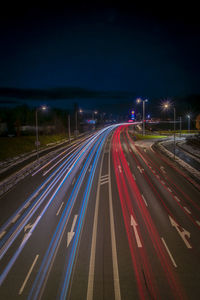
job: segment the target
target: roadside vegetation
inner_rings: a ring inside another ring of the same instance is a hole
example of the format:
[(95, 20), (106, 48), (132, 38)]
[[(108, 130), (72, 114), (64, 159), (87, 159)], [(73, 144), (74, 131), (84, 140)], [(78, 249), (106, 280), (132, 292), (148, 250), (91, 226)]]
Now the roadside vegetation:
[[(0, 161), (14, 157), (26, 153), (30, 152), (36, 149), (35, 144), (36, 137), (34, 136), (22, 136), (18, 137), (14, 136), (16, 137), (0, 137), (0, 145), (1, 143), (0, 150)], [(40, 149), (51, 144), (62, 141), (68, 139), (67, 136), (63, 134), (64, 135), (42, 135), (39, 137), (40, 145)]]

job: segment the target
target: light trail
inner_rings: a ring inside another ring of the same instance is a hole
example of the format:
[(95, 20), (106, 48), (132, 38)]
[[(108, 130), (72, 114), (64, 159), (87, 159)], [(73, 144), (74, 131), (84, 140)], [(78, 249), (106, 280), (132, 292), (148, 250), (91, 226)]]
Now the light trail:
[[(83, 154), (87, 155), (86, 150), (90, 150), (89, 149), (92, 143), (96, 140), (99, 135), (103, 133), (103, 132), (108, 129), (103, 129), (103, 130), (94, 136), (86, 146), (79, 154), (75, 159), (71, 161), (71, 165), (70, 168), (67, 173), (64, 177), (51, 198), (50, 199), (43, 210), (40, 214), (40, 220), (42, 216), (43, 216), (49, 206), (53, 200), (55, 196), (72, 171), (72, 170), (76, 165), (76, 164), (80, 163), (80, 160), (83, 155)], [(10, 237), (1, 249), (0, 255), (1, 259), (15, 240), (24, 227), (29, 221), (30, 219), (44, 200), (44, 196), (39, 203), (35, 203), (35, 206), (30, 209), (32, 210), (29, 210), (29, 214), (24, 218), (22, 222), (15, 231)], [(2, 273), (1, 277), (0, 278), (0, 285), (4, 281), (6, 277), (16, 260), (24, 247), (25, 243), (27, 242), (31, 235), (28, 235), (23, 241), (20, 246), (15, 253)], [(37, 227), (35, 226), (30, 230), (32, 231)], [(39, 223), (37, 222), (36, 226)]]
[[(144, 153), (142, 154), (134, 144), (127, 131), (126, 131), (128, 139), (133, 145), (137, 151), (137, 152), (139, 156), (144, 162), (149, 169), (150, 171), (157, 179), (163, 187), (164, 189), (170, 193), (171, 197), (173, 197), (183, 212), (198, 229), (199, 229), (199, 227), (196, 223), (196, 217), (193, 217), (188, 211), (184, 209), (184, 205), (185, 207), (186, 205), (182, 198), (183, 205), (179, 202), (181, 201), (177, 201), (177, 195), (173, 188), (172, 189), (167, 186), (166, 185), (160, 177), (158, 178), (155, 171), (152, 169), (146, 159), (144, 159), (143, 155), (145, 155)], [(145, 179), (146, 179), (152, 188), (154, 192), (160, 200), (163, 205), (167, 211), (167, 213), (173, 217), (174, 218), (173, 214), (168, 208), (161, 197), (160, 196), (160, 195), (153, 185), (151, 181), (149, 179), (145, 171), (144, 173)], [(142, 166), (135, 154), (132, 151), (131, 153), (132, 155), (137, 164), (139, 164), (141, 168)], [(194, 204), (192, 200), (188, 197), (187, 196), (188, 200)], [(160, 175), (165, 179), (163, 176), (162, 172), (160, 172)], [(200, 208), (196, 205), (195, 206), (199, 208), (198, 209)], [(125, 142), (128, 143), (128, 141)], [(172, 192), (173, 190), (173, 194)]]
[[(90, 152), (78, 178), (76, 182), (70, 197), (64, 210), (62, 214), (56, 230), (44, 258), (37, 276), (31, 290), (29, 295), (29, 299), (37, 299), (37, 296), (43, 291), (45, 282), (46, 282), (48, 276), (60, 244), (66, 227), (69, 219), (70, 214), (74, 204), (80, 188), (83, 181), (88, 168), (90, 166), (93, 155), (99, 153), (98, 148), (99, 141), (96, 141), (96, 144), (94, 144), (93, 148)], [(79, 229), (80, 224), (82, 224), (82, 218), (83, 207), (79, 214), (79, 218), (77, 228)], [(77, 230), (72, 244), (72, 249), (74, 249), (74, 244), (77, 239)], [(93, 176), (93, 172), (91, 171), (89, 176)], [(65, 291), (66, 289), (66, 282), (65, 284)], [(91, 180), (89, 184), (92, 184)], [(93, 167), (92, 171), (94, 169), (94, 165)], [(72, 255), (73, 251), (72, 250), (71, 255)], [(68, 278), (69, 279), (70, 275)]]
[[(118, 134), (118, 139), (115, 143), (119, 145), (118, 154), (119, 152), (121, 162), (128, 182), (131, 189), (134, 193), (138, 206), (140, 214), (146, 226), (146, 230), (148, 231), (150, 237), (153, 244), (161, 265), (170, 287), (173, 294), (180, 299), (184, 298), (183, 293), (177, 279), (175, 280), (173, 271), (170, 266), (169, 260), (165, 253), (166, 251), (157, 231), (145, 204), (142, 198), (139, 190), (136, 184), (131, 175), (131, 172), (122, 149), (120, 138), (120, 130), (123, 128), (120, 128)], [(143, 295), (140, 288), (141, 299)], [(113, 161), (115, 162), (116, 158), (114, 156)], [(122, 205), (123, 210), (123, 201), (121, 201)], [(118, 179), (118, 187), (120, 183)], [(116, 178), (118, 176), (116, 172)], [(128, 200), (128, 197), (125, 198)], [(125, 186), (123, 190), (124, 192)], [(122, 182), (122, 177), (121, 180)], [(120, 189), (119, 192), (120, 194)], [(125, 224), (127, 227), (126, 223)]]

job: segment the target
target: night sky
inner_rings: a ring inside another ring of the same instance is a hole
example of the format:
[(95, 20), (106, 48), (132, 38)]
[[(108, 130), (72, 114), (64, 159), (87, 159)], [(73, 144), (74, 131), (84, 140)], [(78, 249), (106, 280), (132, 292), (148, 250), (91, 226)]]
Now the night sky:
[[(89, 91), (94, 91), (98, 94), (121, 91), (128, 95), (127, 99), (134, 98), (139, 96), (154, 99), (172, 97), (182, 97), (194, 94), (200, 94), (200, 51), (200, 22), (198, 14), (199, 10), (191, 2), (175, 6), (165, 2), (158, 5), (122, 6), (90, 6), (86, 4), (70, 6), (61, 4), (57, 1), (46, 6), (28, 5), (30, 6), (8, 5), (1, 9), (0, 26), (1, 43), (0, 50), (0, 88), (9, 88), (46, 90), (70, 87), (79, 88)], [(88, 98), (84, 105), (90, 106), (90, 102), (95, 101)], [(97, 103), (104, 101), (97, 97)], [(81, 98), (80, 93), (74, 97)], [(115, 102), (123, 101), (122, 97)], [(111, 96), (111, 104), (114, 101)]]

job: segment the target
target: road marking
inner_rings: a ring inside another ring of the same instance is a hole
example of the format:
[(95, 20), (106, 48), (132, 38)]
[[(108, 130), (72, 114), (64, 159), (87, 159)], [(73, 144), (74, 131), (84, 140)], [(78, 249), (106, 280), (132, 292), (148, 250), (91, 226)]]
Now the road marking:
[(131, 226), (132, 226), (134, 231), (137, 244), (138, 248), (141, 248), (142, 246), (139, 236), (137, 229), (138, 224), (136, 222), (132, 215), (131, 216)]
[(187, 207), (183, 207), (186, 212), (190, 214), (191, 214), (191, 212)]
[(165, 183), (162, 179), (161, 182), (164, 186), (165, 184)]
[(26, 277), (19, 291), (19, 295), (21, 295), (25, 287), (28, 280), (35, 265), (38, 259), (39, 255), (36, 255), (36, 256), (32, 264)]
[(118, 167), (120, 173), (122, 173), (122, 169), (120, 165)]
[[(96, 197), (96, 202), (95, 207), (94, 218), (92, 236), (91, 249), (90, 256), (89, 269), (88, 282), (87, 291), (87, 295), (86, 299), (88, 300), (92, 300), (93, 298), (94, 277), (95, 261), (96, 248), (97, 230), (98, 217), (99, 205), (100, 186), (100, 176), (99, 176), (98, 181)], [(101, 175), (102, 169), (103, 160), (104, 156), (104, 152), (101, 160), (100, 169), (99, 175), (100, 173)]]
[(101, 180), (105, 178), (109, 178), (109, 176), (110, 175), (106, 174), (101, 176)]
[(166, 174), (165, 168), (162, 166), (160, 168), (163, 173)]
[(29, 223), (26, 225), (25, 224), (24, 231), (25, 233), (27, 230), (32, 228), (33, 224)]
[(75, 180), (75, 176), (72, 182), (72, 185), (74, 185)]
[(108, 183), (110, 181), (108, 180), (101, 182), (100, 185), (103, 185)]
[(134, 179), (135, 181), (136, 179), (136, 178), (134, 174), (132, 172), (132, 175)]
[(151, 144), (150, 148), (152, 151), (152, 152), (156, 153), (155, 152), (152, 148), (152, 146)]
[(172, 191), (169, 187), (167, 188), (169, 192), (173, 192)]
[(68, 247), (75, 234), (74, 229), (78, 216), (79, 215), (74, 215), (74, 217), (72, 225), (70, 232), (68, 232), (67, 241), (67, 247)]
[[(115, 300), (121, 300), (120, 284), (119, 279), (119, 274), (117, 257), (116, 240), (115, 229), (114, 222), (113, 203), (112, 198), (111, 181), (109, 181), (109, 202), (110, 220), (111, 238), (112, 257), (113, 267), (114, 286), (115, 296)], [(108, 168), (109, 176), (110, 178), (110, 152), (109, 150), (108, 164), (109, 164)]]
[(13, 218), (12, 223), (15, 223), (16, 221), (20, 216), (20, 214), (17, 215)]
[(148, 207), (148, 205), (143, 194), (141, 195), (146, 206)]
[(196, 222), (200, 227), (200, 221), (196, 220)]
[(165, 247), (172, 262), (175, 268), (177, 268), (177, 266), (173, 257), (164, 239), (165, 238), (161, 238), (162, 241)]
[(61, 210), (63, 205), (64, 205), (64, 202), (62, 202), (56, 214), (56, 216), (58, 216)]
[(100, 181), (100, 185), (103, 185), (109, 182), (109, 175), (107, 174), (102, 176), (101, 175)]
[(180, 202), (180, 199), (176, 196), (174, 196), (175, 199), (179, 202)]
[[(170, 216), (169, 217), (170, 221), (172, 226), (175, 227), (175, 228), (180, 236), (184, 242), (186, 246), (186, 247), (191, 249), (192, 247), (187, 240), (186, 237), (190, 238), (190, 232), (189, 232), (182, 227), (177, 224), (174, 219)], [(180, 226), (181, 230), (179, 228)]]
[(139, 166), (137, 166), (137, 167), (141, 174), (143, 173), (144, 169)]
[(28, 201), (24, 207), (25, 208), (26, 208), (30, 205), (30, 201), (29, 203)]
[(5, 235), (6, 231), (5, 230), (1, 232), (0, 235), (0, 239)]

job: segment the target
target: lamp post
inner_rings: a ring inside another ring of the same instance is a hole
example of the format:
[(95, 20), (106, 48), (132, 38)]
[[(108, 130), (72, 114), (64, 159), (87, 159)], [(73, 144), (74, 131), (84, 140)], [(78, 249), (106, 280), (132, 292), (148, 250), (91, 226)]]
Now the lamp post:
[[(176, 129), (176, 110), (175, 106), (173, 106), (174, 118), (174, 161), (175, 159), (175, 155), (176, 141), (175, 131)], [(169, 109), (172, 105), (168, 102), (166, 103), (164, 103), (163, 106), (164, 109)]]
[(145, 134), (145, 103), (148, 102), (148, 99), (144, 99), (144, 100), (140, 98), (139, 97), (136, 101), (138, 104), (142, 102), (143, 104), (143, 137)]
[(38, 111), (41, 110), (46, 110), (47, 108), (46, 106), (42, 106), (37, 108), (36, 108), (35, 112), (35, 116), (36, 130), (36, 144), (35, 142), (36, 146), (37, 156), (37, 161), (39, 158), (39, 151), (38, 151), (40, 143), (39, 140), (38, 125)]
[(188, 134), (190, 131), (190, 115), (187, 115), (188, 121)]

